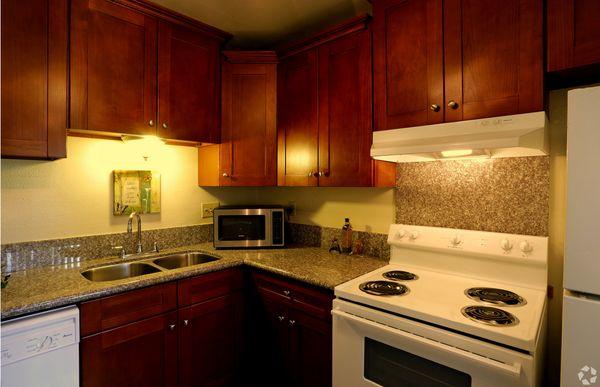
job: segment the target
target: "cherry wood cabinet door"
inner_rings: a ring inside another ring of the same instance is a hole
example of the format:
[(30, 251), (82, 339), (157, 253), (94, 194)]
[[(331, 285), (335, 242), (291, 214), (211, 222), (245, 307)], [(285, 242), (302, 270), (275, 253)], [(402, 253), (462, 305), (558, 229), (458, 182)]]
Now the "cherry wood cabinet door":
[(372, 140), (372, 98), (371, 35), (370, 30), (366, 29), (321, 45), (318, 50), (319, 91), (318, 95), (319, 109), (319, 186), (372, 186), (372, 161), (369, 153)]
[(442, 0), (373, 0), (373, 61), (375, 130), (382, 130), (439, 123), (444, 121), (443, 98), (443, 75)]
[(596, 0), (547, 0), (547, 41), (548, 71), (552, 72), (570, 69), (582, 66), (600, 64), (600, 29), (598, 25), (600, 18), (600, 2)]
[(67, 49), (68, 35), (67, 18), (68, 12), (66, 0), (34, 0), (25, 2), (20, 0), (3, 0), (1, 4), (1, 109), (2, 157), (39, 158), (52, 158), (66, 157), (67, 99), (67, 70), (68, 60)]
[(223, 62), (222, 67), (222, 117), (220, 163), (220, 186), (274, 186), (277, 182), (277, 152), (276, 103), (276, 64), (243, 64)]
[(218, 142), (219, 110), (219, 56), (220, 40), (212, 38), (201, 32), (181, 26), (161, 21), (159, 25), (158, 62), (158, 135), (162, 138), (187, 141), (202, 142)]
[(179, 386), (219, 386), (238, 385), (240, 376), (242, 347), (243, 343), (243, 295), (240, 291), (231, 294), (187, 307), (179, 308), (179, 362), (180, 366), (179, 381)]
[(331, 323), (325, 320), (314, 318), (306, 314), (292, 310), (289, 319), (288, 324), (290, 332), (290, 350), (292, 362), (292, 377), (294, 385), (303, 387), (326, 386), (331, 386), (332, 380), (332, 328)]
[(81, 386), (86, 387), (97, 387), (164, 386), (177, 386), (177, 347), (178, 333), (176, 312), (171, 312), (83, 338), (80, 345), (81, 357)]
[(148, 134), (156, 134), (156, 100), (157, 24), (156, 19), (108, 0), (79, 0), (71, 2), (71, 26), (70, 37), (71, 45), (70, 68), (71, 81), (70, 110), (70, 128), (143, 135)]
[(278, 67), (278, 186), (316, 186), (318, 182), (318, 133), (317, 52), (315, 48), (291, 56), (283, 60)]
[(509, 0), (505, 1), (485, 0), (445, 0), (444, 5), (445, 113), (445, 121), (457, 121), (538, 111), (543, 109), (543, 35), (542, 0)]

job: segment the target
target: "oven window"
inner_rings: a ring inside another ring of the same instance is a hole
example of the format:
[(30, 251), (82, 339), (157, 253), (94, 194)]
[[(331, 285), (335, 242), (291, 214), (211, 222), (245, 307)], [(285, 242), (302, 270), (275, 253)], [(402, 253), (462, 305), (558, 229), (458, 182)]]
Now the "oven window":
[(223, 241), (256, 240), (265, 240), (265, 215), (221, 215), (217, 217), (218, 223), (218, 240)]
[(471, 376), (464, 373), (379, 342), (369, 338), (365, 338), (365, 359), (364, 374), (365, 378), (386, 387), (420, 387), (424, 386), (433, 387), (454, 387), (471, 386)]

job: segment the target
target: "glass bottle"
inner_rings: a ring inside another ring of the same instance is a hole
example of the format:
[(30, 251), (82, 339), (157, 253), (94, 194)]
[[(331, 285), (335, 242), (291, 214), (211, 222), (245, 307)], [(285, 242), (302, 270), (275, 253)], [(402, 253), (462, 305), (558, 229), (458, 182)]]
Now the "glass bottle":
[(341, 245), (342, 253), (349, 254), (351, 254), (352, 250), (352, 226), (351, 226), (349, 218), (345, 218), (345, 222), (343, 227), (342, 228), (342, 241)]

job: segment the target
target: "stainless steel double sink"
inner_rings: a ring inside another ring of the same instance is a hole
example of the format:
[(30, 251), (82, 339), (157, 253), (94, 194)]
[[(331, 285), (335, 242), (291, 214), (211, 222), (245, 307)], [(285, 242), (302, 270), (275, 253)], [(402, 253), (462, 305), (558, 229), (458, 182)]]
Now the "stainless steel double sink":
[(218, 260), (219, 258), (199, 252), (187, 252), (183, 253), (177, 253), (155, 257), (141, 261), (126, 262), (98, 267), (86, 270), (81, 273), (84, 278), (94, 282), (100, 282), (117, 280), (136, 277), (163, 271), (198, 265)]

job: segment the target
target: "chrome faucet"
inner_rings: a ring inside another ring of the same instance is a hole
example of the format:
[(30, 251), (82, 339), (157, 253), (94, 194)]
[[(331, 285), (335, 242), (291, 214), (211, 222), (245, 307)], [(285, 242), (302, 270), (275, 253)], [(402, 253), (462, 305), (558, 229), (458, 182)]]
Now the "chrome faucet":
[(142, 234), (141, 217), (138, 213), (134, 211), (130, 215), (128, 220), (127, 229), (128, 234), (132, 235), (132, 226), (133, 216), (137, 217), (137, 247), (136, 251), (138, 254), (143, 252), (142, 251)]

